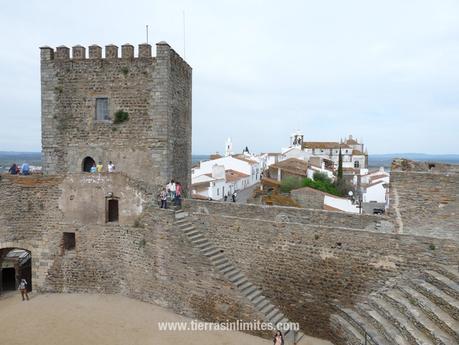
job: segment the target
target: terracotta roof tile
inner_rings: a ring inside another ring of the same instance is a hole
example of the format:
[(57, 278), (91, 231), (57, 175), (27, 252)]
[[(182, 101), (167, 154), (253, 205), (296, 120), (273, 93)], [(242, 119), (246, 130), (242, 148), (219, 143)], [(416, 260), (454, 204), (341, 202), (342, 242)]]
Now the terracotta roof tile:
[(274, 168), (278, 168), (286, 172), (287, 172), (302, 176), (307, 176), (308, 161), (307, 163), (307, 161), (295, 158), (290, 158), (269, 166)]

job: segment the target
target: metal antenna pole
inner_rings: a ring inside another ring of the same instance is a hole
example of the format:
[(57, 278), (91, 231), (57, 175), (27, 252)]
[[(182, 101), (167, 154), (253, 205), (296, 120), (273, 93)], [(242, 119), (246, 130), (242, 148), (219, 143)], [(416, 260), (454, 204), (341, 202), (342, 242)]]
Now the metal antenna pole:
[(148, 45), (149, 41), (149, 36), (148, 38), (149, 32), (148, 33), (149, 29), (148, 31), (148, 25), (146, 25), (146, 42)]
[(185, 26), (185, 12), (184, 10), (182, 11), (183, 17), (183, 50), (184, 60), (186, 57), (186, 43)]

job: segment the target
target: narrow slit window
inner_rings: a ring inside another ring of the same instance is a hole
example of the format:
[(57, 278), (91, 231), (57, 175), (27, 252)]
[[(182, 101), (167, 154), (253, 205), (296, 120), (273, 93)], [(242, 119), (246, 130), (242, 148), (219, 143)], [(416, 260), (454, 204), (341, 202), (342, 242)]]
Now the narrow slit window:
[(75, 234), (74, 232), (64, 232), (63, 235), (63, 247), (64, 251), (74, 250), (76, 245)]
[(116, 222), (120, 219), (119, 218), (118, 199), (108, 199), (107, 208), (107, 218), (106, 216), (107, 222)]
[(108, 102), (108, 98), (96, 98), (96, 120), (100, 121), (109, 120), (109, 113)]

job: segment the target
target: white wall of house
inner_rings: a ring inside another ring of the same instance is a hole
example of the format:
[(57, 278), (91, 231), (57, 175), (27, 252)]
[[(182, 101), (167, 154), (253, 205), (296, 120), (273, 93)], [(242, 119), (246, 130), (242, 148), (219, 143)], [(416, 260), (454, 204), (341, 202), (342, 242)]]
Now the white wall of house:
[(372, 202), (385, 203), (386, 201), (386, 188), (383, 186), (385, 182), (384, 181), (380, 181), (380, 182), (365, 188), (363, 195), (363, 202)]
[[(255, 160), (255, 158), (247, 157), (249, 159), (253, 159), (254, 163), (252, 164), (243, 160), (228, 156), (212, 160), (201, 162), (199, 166), (192, 169), (192, 178), (195, 177), (206, 174), (218, 172), (221, 172), (222, 168), (217, 168), (214, 166), (223, 166), (225, 170), (233, 170), (248, 175), (246, 188), (256, 183), (260, 180), (260, 175), (262, 171), (260, 167), (260, 162)], [(215, 175), (215, 177), (221, 177), (216, 175)]]
[(334, 208), (335, 209), (346, 212), (351, 213), (359, 213), (359, 209), (356, 204), (355, 206), (349, 199), (346, 198), (334, 197), (328, 195), (324, 195), (324, 205), (327, 205)]

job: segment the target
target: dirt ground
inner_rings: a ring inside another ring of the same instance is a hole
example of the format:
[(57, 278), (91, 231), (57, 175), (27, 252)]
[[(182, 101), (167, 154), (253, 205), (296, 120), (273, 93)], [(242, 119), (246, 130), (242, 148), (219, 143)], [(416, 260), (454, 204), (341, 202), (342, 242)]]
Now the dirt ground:
[[(252, 336), (241, 332), (225, 331), (158, 331), (158, 321), (190, 321), (190, 319), (183, 317), (161, 307), (116, 295), (80, 294), (31, 294), (29, 302), (22, 302), (18, 293), (12, 293), (0, 297), (0, 335), (2, 344), (67, 345), (167, 345), (183, 344), (210, 345), (218, 344), (227, 345), (269, 345), (271, 341)], [(301, 342), (301, 345), (331, 345), (331, 343), (319, 339), (309, 338)]]

